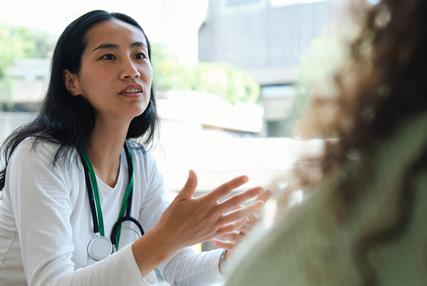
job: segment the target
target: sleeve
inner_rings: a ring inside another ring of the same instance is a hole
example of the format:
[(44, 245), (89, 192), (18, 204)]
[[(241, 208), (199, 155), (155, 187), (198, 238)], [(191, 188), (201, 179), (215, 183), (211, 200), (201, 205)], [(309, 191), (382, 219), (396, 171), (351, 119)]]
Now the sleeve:
[(184, 248), (176, 253), (171, 259), (162, 263), (160, 269), (165, 279), (173, 285), (182, 286), (188, 286), (192, 285), (196, 286), (203, 285), (209, 285), (221, 282), (225, 279), (219, 271), (218, 266), (220, 256), (223, 250), (222, 249), (218, 249), (210, 251), (206, 251), (201, 253), (195, 253), (193, 249), (189, 248)]
[[(159, 269), (165, 279), (173, 285), (202, 285), (218, 283), (223, 281), (223, 277), (218, 268), (219, 259), (222, 251), (221, 249), (199, 253), (197, 253), (190, 247), (186, 247), (177, 252), (170, 258), (160, 264)], [(156, 225), (164, 211), (170, 203), (166, 195), (163, 178), (159, 172), (157, 165), (153, 158), (148, 154), (146, 154), (146, 173), (148, 185), (147, 186), (147, 193), (140, 212), (140, 219), (147, 228), (148, 231)]]
[(38, 144), (35, 150), (27, 140), (21, 143), (13, 154), (8, 166), (6, 182), (9, 186), (11, 200), (20, 242), (22, 261), (28, 285), (118, 285), (129, 284), (147, 285), (136, 265), (130, 246), (125, 248), (106, 259), (81, 269), (76, 270), (72, 261), (74, 246), (72, 239), (72, 227), (70, 221), (70, 217), (72, 213), (72, 203), (64, 174), (57, 169), (52, 167), (52, 162), (53, 155), (56, 150), (53, 146), (43, 143)]

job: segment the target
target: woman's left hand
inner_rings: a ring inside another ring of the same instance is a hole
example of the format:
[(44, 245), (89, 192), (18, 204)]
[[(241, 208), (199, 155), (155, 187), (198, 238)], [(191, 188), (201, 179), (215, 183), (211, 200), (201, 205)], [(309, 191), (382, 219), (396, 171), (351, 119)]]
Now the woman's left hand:
[[(224, 260), (227, 260), (231, 252), (241, 240), (245, 237), (247, 233), (251, 231), (255, 225), (259, 222), (261, 213), (261, 209), (257, 214), (250, 215), (246, 220), (237, 230), (230, 233), (225, 234), (216, 238), (211, 241), (216, 247), (221, 248), (227, 250), (225, 254)], [(263, 201), (264, 203), (269, 199), (271, 195), (271, 191), (265, 191), (256, 198), (257, 201)]]

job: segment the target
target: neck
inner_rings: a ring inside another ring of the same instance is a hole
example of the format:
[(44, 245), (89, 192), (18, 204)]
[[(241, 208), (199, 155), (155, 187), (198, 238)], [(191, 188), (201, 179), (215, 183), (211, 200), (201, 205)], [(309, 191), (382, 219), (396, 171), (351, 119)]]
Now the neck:
[(107, 121), (97, 118), (94, 129), (89, 138), (86, 151), (98, 177), (110, 186), (114, 187), (117, 181), (120, 167), (120, 156), (126, 137), (129, 125), (130, 124), (122, 123), (112, 120)]

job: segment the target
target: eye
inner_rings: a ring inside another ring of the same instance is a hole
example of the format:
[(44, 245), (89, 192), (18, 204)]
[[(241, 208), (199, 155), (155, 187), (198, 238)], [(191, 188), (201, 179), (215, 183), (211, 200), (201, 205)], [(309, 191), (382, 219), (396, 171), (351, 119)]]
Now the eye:
[(141, 53), (137, 53), (135, 56), (135, 58), (139, 60), (146, 59), (147, 59), (147, 55), (146, 57), (145, 53), (139, 52)]
[(103, 60), (114, 60), (117, 58), (112, 54), (105, 54), (103, 55), (98, 59)]

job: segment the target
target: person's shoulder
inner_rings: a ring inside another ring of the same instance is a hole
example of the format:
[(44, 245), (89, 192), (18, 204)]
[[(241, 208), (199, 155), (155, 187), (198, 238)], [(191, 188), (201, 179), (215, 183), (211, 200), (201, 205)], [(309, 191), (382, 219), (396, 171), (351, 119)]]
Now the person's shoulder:
[(143, 144), (140, 143), (134, 140), (127, 140), (127, 145), (131, 151), (136, 153), (139, 154), (143, 155), (147, 153), (147, 151)]
[[(8, 161), (7, 166), (8, 173), (12, 174), (13, 173), (19, 174), (23, 172), (31, 172), (33, 175), (48, 170), (48, 172), (54, 172), (55, 174), (66, 173), (65, 170), (70, 170), (64, 166), (65, 160), (57, 160), (60, 158), (57, 156), (60, 146), (62, 145), (54, 143), (54, 141), (50, 141), (34, 137), (28, 137), (19, 142), (13, 151)], [(58, 165), (54, 163), (58, 161)]]
[(152, 153), (154, 149), (148, 148), (141, 144), (132, 140), (128, 140), (127, 144), (132, 155), (133, 161), (134, 166), (136, 171), (137, 172), (147, 178), (158, 178), (159, 172), (158, 165), (155, 158)]
[(43, 139), (39, 139), (35, 137), (27, 137), (18, 144), (12, 155), (13, 158), (23, 158), (27, 160), (34, 158), (46, 158), (44, 159), (51, 158), (55, 155), (58, 150), (60, 145), (51, 141), (48, 141)]
[(150, 163), (154, 162), (154, 159), (151, 153), (150, 149), (147, 148), (142, 144), (134, 140), (127, 140), (127, 145), (133, 156), (140, 160), (144, 161), (146, 163)]

